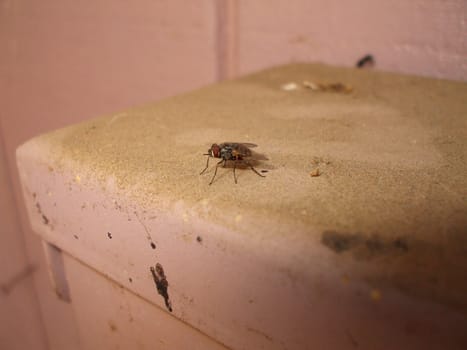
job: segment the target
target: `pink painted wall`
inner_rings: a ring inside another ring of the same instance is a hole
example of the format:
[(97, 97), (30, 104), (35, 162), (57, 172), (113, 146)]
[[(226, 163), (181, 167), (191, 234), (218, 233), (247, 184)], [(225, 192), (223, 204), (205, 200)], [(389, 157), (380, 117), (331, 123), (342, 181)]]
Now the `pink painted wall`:
[(24, 249), (24, 238), (21, 234), (19, 220), (14, 203), (14, 198), (4, 156), (3, 145), (0, 141), (0, 187), (1, 191), (0, 200), (0, 316), (0, 349), (47, 349), (47, 341), (41, 319), (41, 315), (32, 277), (35, 272), (35, 266), (30, 263)]
[(467, 80), (467, 2), (463, 0), (410, 0), (377, 1), (367, 0), (341, 1), (342, 0), (312, 1), (263, 0), (255, 1), (239, 0), (238, 5), (238, 36), (237, 41), (238, 63), (238, 72), (243, 74), (265, 67), (292, 61), (318, 61), (336, 65), (353, 66), (358, 59), (366, 54), (370, 53), (375, 57), (377, 69), (441, 78)]
[[(0, 282), (13, 276), (20, 265), (34, 264), (39, 268), (24, 281), (28, 291), (17, 289), (16, 296), (1, 300), (11, 311), (20, 305), (29, 305), (30, 313), (9, 311), (12, 323), (0, 318), (0, 348), (14, 348), (13, 339), (3, 334), (21, 334), (14, 337), (20, 346), (35, 343), (50, 349), (79, 349), (79, 338), (69, 304), (59, 301), (50, 290), (39, 241), (31, 232), (23, 211), (13, 153), (19, 144), (39, 133), (96, 116), (186, 91), (220, 80), (266, 67), (293, 61), (321, 61), (326, 63), (353, 66), (358, 58), (369, 52), (375, 56), (377, 69), (467, 81), (467, 2), (463, 0), (370, 1), (308, 0), (202, 0), (194, 2), (179, 0), (142, 0), (135, 4), (124, 1), (98, 0), (78, 3), (70, 0), (0, 0), (0, 141), (5, 157), (0, 159), (2, 208), (0, 222), (11, 222), (0, 227), (0, 246), (12, 255), (2, 255), (9, 263), (0, 264)], [(20, 327), (13, 333), (8, 326), (26, 324), (30, 332)]]

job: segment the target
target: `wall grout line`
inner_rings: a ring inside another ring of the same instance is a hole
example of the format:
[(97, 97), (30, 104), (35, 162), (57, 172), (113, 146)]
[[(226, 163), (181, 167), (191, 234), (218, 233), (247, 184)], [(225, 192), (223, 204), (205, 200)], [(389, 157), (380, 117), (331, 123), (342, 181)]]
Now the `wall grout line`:
[(238, 0), (215, 0), (216, 14), (216, 24), (215, 28), (216, 42), (217, 70), (217, 81), (220, 81), (233, 78), (237, 76), (238, 50), (237, 52), (238, 34)]

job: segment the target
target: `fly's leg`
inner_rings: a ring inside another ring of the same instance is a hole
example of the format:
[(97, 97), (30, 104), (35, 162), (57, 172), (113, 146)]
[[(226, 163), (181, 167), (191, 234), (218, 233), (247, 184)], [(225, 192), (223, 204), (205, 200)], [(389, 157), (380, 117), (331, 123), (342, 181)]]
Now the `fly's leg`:
[(233, 172), (235, 184), (237, 184), (236, 169), (237, 162), (240, 160), (239, 156), (235, 151), (234, 153), (234, 161), (233, 159), (234, 163)]
[(201, 171), (203, 172), (200, 172), (200, 176), (201, 175), (208, 169), (208, 167), (210, 156), (207, 157), (206, 167)]
[(237, 161), (234, 161), (233, 173), (234, 177), (235, 184), (237, 184), (237, 179), (235, 170), (236, 170)]
[(246, 162), (246, 163), (251, 169), (253, 171), (259, 176), (261, 177), (265, 177), (265, 175), (260, 174), (250, 163)]
[(225, 165), (226, 160), (223, 159), (221, 160), (217, 163), (216, 164), (215, 171), (210, 183), (209, 184), (210, 186), (213, 182), (215, 177), (216, 177), (218, 167), (223, 161), (224, 163), (224, 167)]

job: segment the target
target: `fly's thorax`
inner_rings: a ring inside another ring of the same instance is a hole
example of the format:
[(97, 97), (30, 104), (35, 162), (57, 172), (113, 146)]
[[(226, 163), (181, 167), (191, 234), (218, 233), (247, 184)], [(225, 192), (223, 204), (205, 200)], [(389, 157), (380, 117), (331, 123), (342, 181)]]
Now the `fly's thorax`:
[(233, 157), (232, 152), (232, 148), (223, 146), (220, 150), (220, 157), (223, 159), (227, 160), (231, 160)]

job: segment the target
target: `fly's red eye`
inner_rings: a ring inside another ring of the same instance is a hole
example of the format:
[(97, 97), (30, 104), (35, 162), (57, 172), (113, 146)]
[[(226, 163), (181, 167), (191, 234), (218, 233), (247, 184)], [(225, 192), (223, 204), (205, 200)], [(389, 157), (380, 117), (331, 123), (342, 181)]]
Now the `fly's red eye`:
[(211, 152), (213, 157), (219, 157), (220, 155), (220, 148), (217, 144), (213, 144), (211, 147)]

